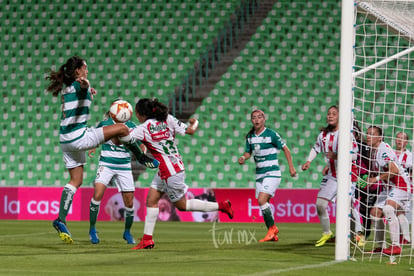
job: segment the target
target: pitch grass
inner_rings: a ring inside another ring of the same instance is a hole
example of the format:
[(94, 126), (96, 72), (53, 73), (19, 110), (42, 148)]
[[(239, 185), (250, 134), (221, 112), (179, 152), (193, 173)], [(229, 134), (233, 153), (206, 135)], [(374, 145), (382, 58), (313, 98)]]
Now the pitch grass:
[[(407, 260), (403, 260), (397, 265), (387, 265), (376, 260), (360, 262), (349, 261), (335, 262), (335, 247), (333, 242), (321, 248), (314, 248), (314, 241), (320, 237), (320, 224), (278, 224), (280, 231), (279, 242), (258, 243), (266, 233), (265, 224), (229, 223), (207, 223), (161, 222), (157, 223), (155, 235), (155, 248), (151, 250), (131, 250), (122, 238), (123, 222), (98, 222), (98, 229), (101, 243), (95, 246), (89, 242), (88, 231), (88, 222), (69, 222), (68, 226), (75, 241), (69, 245), (62, 242), (51, 225), (51, 221), (19, 221), (0, 220), (0, 275), (178, 275), (306, 275), (377, 275), (414, 275)], [(136, 239), (142, 236), (143, 222), (135, 222), (133, 228), (133, 232)]]

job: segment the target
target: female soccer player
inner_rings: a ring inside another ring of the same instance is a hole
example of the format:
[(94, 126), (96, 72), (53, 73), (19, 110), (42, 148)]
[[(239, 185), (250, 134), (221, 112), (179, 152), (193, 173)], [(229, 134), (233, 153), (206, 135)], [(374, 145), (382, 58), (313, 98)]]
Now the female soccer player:
[(411, 151), (407, 149), (407, 146), (409, 141), (409, 137), (406, 133), (402, 132), (398, 132), (396, 136), (395, 145), (395, 152), (401, 165), (403, 168), (409, 175), (412, 179), (413, 156), (412, 152), (409, 152)]
[[(397, 215), (404, 215), (404, 210), (406, 210), (410, 203), (412, 188), (410, 180), (408, 176), (400, 164), (396, 155), (392, 148), (386, 143), (382, 141), (383, 137), (382, 129), (376, 126), (372, 126), (367, 129), (366, 142), (372, 148), (371, 163), (372, 164), (370, 176), (367, 180), (368, 185), (372, 185), (380, 181), (384, 186), (383, 192), (379, 195), (375, 204), (371, 211), (371, 215), (375, 224), (374, 226), (375, 236), (374, 240), (379, 246), (372, 251), (372, 253), (382, 253), (392, 255), (396, 255), (401, 253), (400, 240), (400, 223)], [(387, 220), (389, 227), (391, 240), (392, 244), (386, 248), (385, 237), (385, 227), (383, 217)]]
[(163, 194), (166, 193), (177, 209), (181, 211), (202, 211), (207, 212), (221, 210), (219, 211), (226, 213), (232, 220), (233, 216), (233, 211), (229, 200), (217, 203), (195, 199), (191, 199), (187, 200), (185, 196), (188, 187), (185, 183), (185, 168), (175, 142), (175, 135), (178, 134), (182, 135), (186, 134), (193, 135), (197, 129), (198, 121), (192, 117), (189, 121), (190, 125), (188, 126), (181, 122), (171, 115), (168, 114), (168, 107), (160, 102), (156, 99), (142, 99), (137, 102), (135, 109), (136, 115), (141, 124), (131, 131), (131, 135), (136, 139), (142, 141), (156, 159), (160, 162), (158, 174), (155, 175), (148, 193), (146, 201), (146, 212), (143, 237), (136, 247), (131, 249), (149, 249), (154, 247), (153, 234), (159, 211), (158, 203)]
[[(101, 201), (108, 185), (112, 182), (118, 189), (121, 194), (125, 206), (124, 215), (124, 229), (123, 238), (129, 244), (133, 244), (136, 242), (130, 232), (134, 218), (134, 206), (133, 204), (135, 187), (131, 167), (131, 154), (119, 140), (115, 137), (102, 144), (98, 170), (96, 176), (94, 186), (94, 194), (90, 204), (90, 214), (89, 218), (90, 222), (89, 235), (91, 243), (96, 244), (100, 242), (96, 228), (96, 223)], [(99, 123), (97, 127), (112, 125), (119, 123), (116, 119), (111, 117), (108, 111), (105, 115), (104, 120)], [(132, 130), (137, 125), (130, 120), (124, 123)], [(95, 149), (91, 149), (88, 153), (90, 157), (95, 153)], [(145, 152), (145, 146), (141, 145), (141, 149)]]
[(148, 167), (153, 168), (158, 167), (158, 162), (148, 157), (141, 151), (138, 143), (129, 134), (129, 128), (124, 124), (117, 124), (94, 128), (87, 127), (87, 120), (89, 116), (93, 95), (96, 95), (96, 90), (91, 87), (87, 78), (88, 72), (86, 61), (79, 57), (75, 56), (70, 58), (56, 72), (50, 69), (48, 75), (44, 78), (50, 82), (46, 89), (49, 92), (54, 96), (60, 96), (62, 101), (62, 114), (60, 126), (60, 143), (66, 168), (68, 169), (70, 177), (70, 181), (66, 184), (62, 192), (60, 201), (59, 214), (58, 218), (53, 221), (53, 226), (57, 231), (62, 241), (69, 243), (73, 242), (72, 236), (66, 225), (66, 218), (72, 203), (72, 199), (78, 188), (82, 185), (84, 166), (86, 162), (86, 150), (94, 148), (108, 140), (114, 137), (118, 137), (121, 142), (132, 152), (137, 156), (137, 159)]
[(328, 108), (327, 119), (328, 125), (320, 130), (321, 131), (317, 138), (316, 142), (311, 150), (307, 159), (306, 163), (302, 165), (302, 170), (305, 171), (309, 168), (312, 161), (319, 153), (323, 153), (325, 156), (325, 160), (328, 168), (324, 169), (322, 182), (317, 197), (316, 205), (317, 211), (323, 230), (322, 237), (316, 241), (315, 246), (318, 247), (322, 246), (334, 236), (330, 229), (330, 221), (327, 209), (329, 201), (334, 201), (336, 197), (337, 191), (336, 166), (337, 164), (338, 134), (339, 110), (337, 106), (332, 106)]
[(246, 142), (245, 151), (238, 161), (241, 166), (243, 163), (253, 155), (256, 163), (256, 196), (268, 231), (267, 235), (259, 242), (272, 241), (278, 241), (278, 235), (279, 230), (275, 224), (269, 201), (275, 194), (281, 180), (281, 175), (278, 158), (278, 154), (279, 150), (283, 150), (289, 166), (289, 172), (292, 177), (296, 176), (296, 171), (294, 167), (290, 151), (285, 143), (277, 132), (265, 127), (265, 113), (260, 110), (254, 110), (251, 114), (251, 119), (253, 126), (246, 136)]

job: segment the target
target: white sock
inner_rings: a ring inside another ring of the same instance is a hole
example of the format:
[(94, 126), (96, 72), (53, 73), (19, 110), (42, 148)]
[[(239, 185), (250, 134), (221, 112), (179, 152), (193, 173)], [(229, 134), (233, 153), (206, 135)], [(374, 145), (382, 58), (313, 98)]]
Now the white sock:
[(401, 230), (401, 232), (403, 236), (403, 238), (409, 242), (411, 241), (411, 239), (409, 231), (409, 223), (407, 217), (406, 218), (405, 214), (401, 214), (397, 216), (400, 224)]
[(355, 227), (354, 227), (356, 234), (363, 231), (362, 230), (361, 220), (360, 213), (354, 208), (351, 209), (352, 217), (354, 219), (354, 223)]
[(186, 201), (186, 211), (200, 211), (205, 212), (218, 211), (218, 204), (217, 202), (213, 202), (196, 199), (191, 199)]
[(154, 231), (155, 226), (157, 219), (159, 211), (159, 210), (158, 206), (157, 208), (148, 207), (146, 208), (147, 212), (145, 219), (144, 230), (144, 235), (148, 235), (152, 236)]
[(127, 136), (119, 137), (118, 138), (120, 142), (124, 144), (130, 142), (132, 139), (132, 137), (129, 133)]
[(385, 248), (385, 230), (384, 232), (385, 227), (384, 223), (383, 218), (379, 218), (372, 216), (371, 217), (371, 218), (374, 223), (374, 229), (373, 227), (374, 235), (374, 242), (376, 242), (381, 248)]
[(390, 235), (391, 240), (393, 245), (399, 245), (400, 227), (398, 219), (396, 215), (396, 211), (394, 207), (390, 205), (385, 205), (383, 209), (383, 212), (387, 220), (389, 225)]
[(330, 228), (330, 220), (329, 215), (327, 211), (328, 201), (323, 199), (317, 198), (316, 204), (318, 216), (321, 224), (322, 226), (323, 233), (327, 234), (331, 233)]

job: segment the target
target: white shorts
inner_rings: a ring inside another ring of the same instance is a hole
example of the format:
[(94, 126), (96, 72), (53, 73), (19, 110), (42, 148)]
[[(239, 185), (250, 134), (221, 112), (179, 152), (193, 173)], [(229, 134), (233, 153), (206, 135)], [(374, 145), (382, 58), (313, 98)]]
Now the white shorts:
[(402, 210), (403, 211), (408, 212), (411, 204), (410, 205), (411, 194), (403, 190), (393, 187), (390, 190), (390, 192), (388, 194), (387, 200), (391, 200), (395, 202), (399, 205)]
[(70, 143), (62, 143), (60, 144), (63, 154), (63, 158), (67, 169), (78, 167), (86, 164), (86, 150), (93, 149), (105, 142), (104, 138), (103, 129), (101, 126), (100, 128), (87, 128), (84, 134), (81, 138), (74, 141)]
[(274, 197), (276, 191), (279, 186), (281, 179), (280, 177), (276, 177), (272, 176), (274, 177), (266, 177), (259, 179), (261, 180), (256, 180), (256, 198), (258, 198), (260, 192), (262, 192), (271, 195), (271, 197)]
[(95, 183), (101, 183), (107, 186), (113, 181), (113, 184), (117, 187), (119, 192), (131, 192), (135, 191), (134, 183), (132, 174), (132, 170), (117, 170), (109, 168), (105, 166), (99, 166), (96, 174)]
[(179, 200), (183, 197), (184, 197), (188, 189), (188, 187), (185, 183), (185, 179), (186, 175), (184, 171), (182, 171), (174, 175), (173, 175), (166, 179), (161, 179), (159, 175), (157, 174), (155, 175), (153, 180), (151, 184), (151, 187), (161, 192), (165, 192), (168, 196), (171, 202), (176, 202)]
[(336, 198), (337, 194), (337, 179), (330, 176), (324, 176), (321, 182), (319, 191), (317, 197), (320, 198), (326, 199), (332, 202), (334, 202)]
[(384, 189), (377, 195), (377, 199), (374, 205), (374, 207), (381, 208), (382, 210), (385, 205), (385, 203), (388, 197), (388, 189)]

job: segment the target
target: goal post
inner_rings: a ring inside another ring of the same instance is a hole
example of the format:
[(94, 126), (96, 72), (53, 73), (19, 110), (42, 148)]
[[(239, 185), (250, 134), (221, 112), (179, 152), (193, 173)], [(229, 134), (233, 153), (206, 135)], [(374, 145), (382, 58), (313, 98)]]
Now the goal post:
[[(414, 234), (411, 230), (411, 245), (401, 245), (402, 251), (400, 255), (389, 258), (383, 254), (375, 254), (369, 253), (374, 247), (373, 233), (367, 238), (366, 245), (360, 246), (352, 239), (358, 234), (350, 227), (351, 215), (351, 208), (358, 208), (358, 199), (354, 206), (350, 204), (351, 162), (351, 135), (355, 121), (362, 130), (358, 134), (364, 137), (368, 127), (374, 125), (380, 127), (383, 131), (383, 141), (394, 147), (397, 133), (402, 132), (409, 135), (408, 148), (412, 152), (414, 148), (414, 46), (414, 0), (357, 0), (355, 1), (342, 1), (341, 50), (339, 112), (338, 181), (336, 239), (335, 260), (344, 260), (352, 258), (388, 260), (399, 263), (405, 257), (411, 262), (414, 243)], [(387, 246), (391, 245), (389, 227), (385, 225), (385, 242)], [(414, 211), (406, 210), (409, 220), (414, 222)], [(365, 213), (363, 219), (364, 223), (369, 220), (369, 214)], [(367, 209), (374, 205), (366, 205)]]
[(339, 261), (347, 260), (349, 257), (349, 244), (348, 239), (350, 226), (349, 213), (350, 207), (349, 192), (351, 179), (349, 173), (351, 170), (351, 156), (350, 154), (351, 144), (352, 106), (352, 94), (353, 50), (354, 33), (353, 29), (354, 5), (353, 1), (342, 1), (341, 30), (340, 86), (339, 103), (339, 127), (338, 162), (337, 179), (338, 183), (336, 225), (336, 236), (335, 259)]

